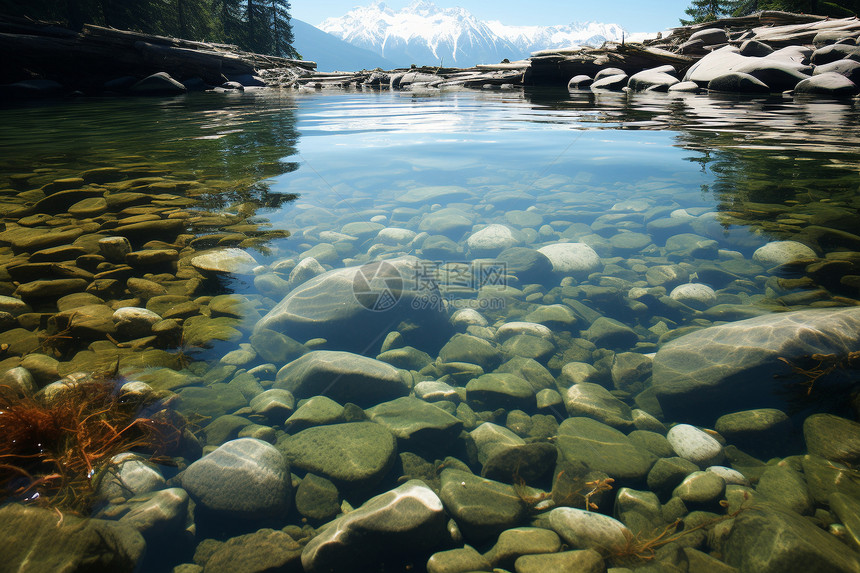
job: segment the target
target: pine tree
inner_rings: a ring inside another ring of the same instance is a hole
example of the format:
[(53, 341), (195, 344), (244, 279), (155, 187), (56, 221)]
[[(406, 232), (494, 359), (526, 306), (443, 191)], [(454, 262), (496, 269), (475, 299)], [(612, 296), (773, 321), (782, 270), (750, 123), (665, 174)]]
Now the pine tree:
[(732, 11), (732, 0), (692, 0), (691, 6), (685, 10), (685, 13), (692, 18), (688, 20), (680, 19), (681, 25), (688, 25), (715, 20), (730, 14)]
[(271, 21), (271, 35), (272, 39), (271, 52), (274, 55), (293, 58), (297, 56), (297, 54), (292, 46), (294, 40), (289, 13), (290, 5), (288, 1), (278, 0), (269, 0), (269, 14)]
[(745, 16), (756, 13), (764, 8), (758, 0), (734, 0), (731, 4), (731, 15), (735, 17)]

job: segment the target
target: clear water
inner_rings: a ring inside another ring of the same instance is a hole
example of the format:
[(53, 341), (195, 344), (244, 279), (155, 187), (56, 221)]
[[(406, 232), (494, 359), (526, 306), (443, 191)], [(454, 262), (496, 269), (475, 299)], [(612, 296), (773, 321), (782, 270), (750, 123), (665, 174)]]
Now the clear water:
[[(339, 232), (349, 223), (371, 221), (418, 232), (421, 217), (441, 207), (454, 206), (472, 215), (476, 229), (495, 222), (521, 231), (523, 244), (536, 247), (565, 240), (588, 242), (610, 267), (580, 283), (629, 289), (649, 286), (642, 277), (649, 266), (679, 262), (664, 250), (664, 236), (635, 251), (613, 247), (610, 239), (622, 232), (649, 233), (645, 222), (668, 217), (697, 218), (680, 232), (695, 233), (718, 243), (705, 261), (694, 256), (680, 259), (692, 274), (704, 262), (750, 259), (755, 250), (770, 241), (798, 239), (809, 244), (809, 227), (823, 227), (851, 235), (830, 235), (819, 243), (817, 255), (860, 249), (852, 236), (859, 233), (860, 110), (856, 102), (788, 98), (746, 99), (656, 94), (626, 95), (554, 92), (454, 92), (428, 97), (401, 93), (249, 91), (243, 94), (204, 94), (172, 99), (75, 100), (0, 110), (0, 202), (7, 206), (21, 203), (18, 193), (97, 167), (118, 166), (200, 184), (192, 189), (200, 209), (235, 212), (240, 204), (251, 205), (254, 222), (293, 233), (289, 238), (274, 239), (249, 250), (261, 265), (276, 265), (332, 239), (325, 232)], [(729, 317), (744, 317), (743, 307), (760, 311), (855, 305), (859, 287), (831, 281), (823, 293), (819, 284), (775, 284), (763, 268), (717, 292), (716, 303), (734, 305)], [(418, 245), (382, 245), (363, 239), (341, 241), (327, 267), (337, 268), (405, 254), (421, 255)], [(666, 330), (708, 326), (722, 319), (715, 315), (692, 315), (676, 324), (659, 326), (651, 317), (604, 311), (640, 329), (656, 328), (631, 350), (655, 352)], [(559, 277), (526, 291), (527, 299), (487, 315), (499, 323), (518, 320), (537, 303), (560, 303)], [(401, 203), (398, 198), (414, 188), (457, 185), (466, 191), (450, 204)], [(209, 349), (186, 349), (195, 361), (192, 371), (205, 377), (236, 341)], [(227, 283), (227, 291), (249, 296), (262, 315), (278, 300), (263, 296), (248, 278)], [(463, 251), (437, 264), (468, 262), (475, 257), (464, 248), (468, 233), (454, 238)], [(518, 225), (519, 210), (539, 215), (537, 222)], [(6, 248), (3, 265), (18, 262)], [(38, 310), (49, 314), (57, 310), (44, 303)], [(557, 359), (549, 367), (555, 376), (561, 364)], [(23, 185), (13, 176), (31, 174)], [(252, 323), (239, 326), (246, 338)], [(632, 405), (634, 396), (618, 393)]]

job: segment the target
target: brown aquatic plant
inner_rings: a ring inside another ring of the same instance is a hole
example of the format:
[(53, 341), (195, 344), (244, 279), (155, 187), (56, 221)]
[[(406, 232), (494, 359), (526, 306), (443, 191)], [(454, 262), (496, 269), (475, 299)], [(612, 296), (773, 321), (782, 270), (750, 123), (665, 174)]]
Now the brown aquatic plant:
[[(556, 485), (551, 492), (546, 492), (529, 487), (523, 478), (516, 472), (513, 477), (513, 486), (517, 495), (526, 505), (530, 509), (537, 509), (544, 501), (551, 500), (553, 506), (570, 506), (579, 505), (584, 502), (585, 510), (598, 510), (598, 505), (591, 501), (592, 497), (600, 493), (613, 490), (614, 478), (602, 478), (583, 482), (577, 479), (564, 480), (566, 473), (564, 469), (556, 475), (554, 480)], [(563, 492), (558, 485), (562, 483), (567, 484)]]
[(90, 379), (83, 381), (70, 381), (49, 400), (42, 396), (24, 396), (5, 386), (0, 386), (0, 499), (13, 499), (85, 514), (93, 507), (99, 482), (107, 469), (109, 460), (117, 454), (133, 450), (141, 450), (153, 455), (161, 455), (181, 439), (182, 429), (177, 426), (177, 419), (162, 410), (148, 417), (139, 417), (139, 403), (123, 401), (118, 394), (116, 382), (108, 379)]
[(860, 351), (853, 351), (843, 355), (815, 353), (800, 360), (815, 362), (810, 367), (804, 367), (783, 357), (777, 357), (780, 361), (788, 365), (792, 373), (803, 378), (801, 385), (806, 388), (807, 396), (811, 394), (816, 383), (822, 378), (838, 370), (857, 369), (860, 365)]

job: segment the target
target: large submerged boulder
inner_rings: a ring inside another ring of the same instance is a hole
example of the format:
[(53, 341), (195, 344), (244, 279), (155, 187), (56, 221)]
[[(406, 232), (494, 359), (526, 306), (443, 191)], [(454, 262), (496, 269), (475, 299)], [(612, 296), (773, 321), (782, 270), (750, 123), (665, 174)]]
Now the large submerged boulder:
[(415, 257), (409, 256), (333, 270), (313, 278), (297, 287), (256, 324), (255, 332), (268, 329), (283, 333), (299, 341), (322, 337), (338, 348), (376, 357), (386, 333), (396, 329), (401, 322), (408, 322), (408, 344), (421, 348), (432, 347), (444, 340), (449, 329), (448, 318), (437, 285), (426, 277), (427, 263)]
[[(791, 398), (788, 385), (803, 379), (786, 380), (784, 376), (792, 374), (791, 364), (800, 364), (814, 354), (844, 356), (860, 348), (860, 307), (840, 309), (815, 309), (767, 315), (699, 330), (669, 342), (658, 351), (653, 360), (653, 387), (667, 419), (710, 425), (721, 415), (741, 410), (772, 407), (785, 409), (787, 400)], [(836, 377), (848, 374), (838, 370), (831, 375)]]

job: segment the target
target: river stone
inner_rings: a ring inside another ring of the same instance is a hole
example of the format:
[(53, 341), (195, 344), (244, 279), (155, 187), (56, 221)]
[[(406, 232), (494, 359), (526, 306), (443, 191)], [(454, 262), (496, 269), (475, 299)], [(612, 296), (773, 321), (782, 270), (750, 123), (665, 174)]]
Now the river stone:
[(554, 531), (536, 527), (519, 527), (506, 530), (500, 535), (495, 544), (485, 555), (487, 559), (493, 567), (500, 567), (510, 570), (513, 564), (519, 557), (526, 555), (552, 553), (558, 552), (561, 548), (561, 541), (559, 537)]
[(817, 258), (816, 253), (809, 247), (801, 243), (794, 241), (773, 241), (757, 249), (753, 254), (753, 261), (767, 267), (772, 267), (785, 264), (792, 264)]
[(325, 269), (315, 257), (305, 257), (291, 270), (288, 278), (287, 285), (288, 290), (291, 290), (297, 286), (302, 284), (315, 277), (326, 273)]
[(810, 58), (813, 64), (818, 65), (825, 64), (843, 59), (852, 59), (860, 61), (860, 47), (853, 45), (836, 43), (819, 48), (814, 51)]
[[(517, 559), (514, 565), (515, 573), (542, 573), (550, 571), (574, 571), (578, 573), (602, 573), (607, 570), (602, 556), (595, 550), (577, 550), (543, 554), (523, 555)], [(624, 569), (618, 569), (619, 573)]]
[(788, 416), (780, 410), (774, 409), (757, 409), (731, 413), (718, 418), (714, 427), (728, 442), (756, 456), (758, 452), (767, 452), (780, 451), (789, 438), (791, 423)]
[(606, 388), (594, 383), (584, 382), (572, 385), (563, 396), (566, 410), (570, 416), (585, 416), (616, 428), (627, 429), (632, 425), (632, 415), (630, 407), (612, 395)]
[(268, 443), (252, 438), (240, 438), (225, 443), (209, 454), (193, 463), (182, 473), (181, 482), (198, 507), (227, 518), (253, 519), (282, 516), (289, 510), (292, 496), (289, 464), (281, 452)]
[(257, 414), (264, 417), (270, 422), (277, 424), (283, 423), (295, 410), (295, 398), (289, 391), (275, 388), (271, 388), (257, 395), (251, 399), (249, 405), (253, 413)]
[(644, 430), (635, 430), (629, 433), (628, 437), (633, 444), (641, 449), (646, 450), (650, 452), (659, 458), (675, 457), (676, 453), (664, 435), (655, 432)]
[(148, 542), (154, 545), (168, 540), (174, 536), (181, 536), (188, 518), (189, 496), (184, 489), (176, 487), (134, 497), (122, 505), (129, 510), (118, 520), (122, 523), (132, 526), (142, 534)]
[(437, 450), (446, 448), (458, 437), (463, 428), (463, 422), (444, 410), (415, 397), (402, 397), (395, 400), (383, 403), (366, 410), (366, 414), (371, 421), (381, 424), (398, 438), (399, 449), (408, 451)]
[(191, 260), (191, 265), (197, 269), (206, 273), (227, 273), (245, 275), (251, 274), (254, 268), (259, 265), (255, 258), (245, 251), (237, 248), (224, 248), (195, 256)]
[(418, 371), (429, 365), (433, 362), (433, 358), (428, 354), (411, 346), (387, 350), (378, 355), (376, 359), (401, 369)]
[(542, 247), (537, 250), (548, 258), (554, 272), (573, 275), (584, 275), (596, 271), (600, 266), (600, 259), (596, 252), (591, 247), (584, 243), (556, 243)]
[(308, 472), (304, 477), (296, 490), (295, 507), (299, 514), (309, 519), (319, 521), (327, 521), (333, 519), (341, 510), (341, 502), (339, 493), (334, 483), (323, 477)]
[(427, 573), (449, 573), (473, 571), (488, 571), (492, 569), (492, 565), (487, 559), (471, 546), (465, 545), (465, 547), (436, 552), (430, 557), (427, 563)]
[(475, 542), (481, 542), (497, 535), (507, 529), (517, 526), (526, 515), (526, 505), (512, 486), (476, 476), (468, 472), (445, 467), (441, 474), (441, 483), (440, 496), (447, 511), (454, 519), (467, 540)]
[(633, 534), (624, 524), (613, 518), (596, 512), (567, 507), (559, 507), (552, 510), (548, 513), (549, 526), (572, 548), (581, 549), (592, 549), (605, 556), (615, 553), (620, 553), (627, 545), (629, 540), (633, 539)]
[(151, 334), (153, 325), (162, 320), (160, 316), (154, 312), (143, 308), (133, 307), (123, 307), (115, 311), (112, 316), (118, 334), (127, 339), (140, 338)]
[(688, 69), (683, 79), (685, 81), (693, 81), (700, 85), (706, 85), (713, 79), (730, 72), (736, 67), (748, 62), (750, 58), (743, 56), (738, 53), (738, 48), (733, 46), (728, 46), (715, 50), (705, 56)]
[(487, 319), (474, 309), (467, 308), (465, 309), (460, 309), (454, 312), (450, 320), (453, 325), (464, 330), (469, 326), (479, 326), (483, 327), (488, 325)]
[(98, 485), (98, 496), (104, 500), (111, 500), (117, 498), (129, 498), (165, 487), (166, 482), (159, 470), (136, 454), (125, 452), (114, 456), (109, 460), (108, 471)]
[(713, 506), (725, 495), (726, 482), (714, 472), (697, 471), (686, 476), (680, 484), (673, 490), (673, 496), (681, 499), (688, 507), (708, 505)]
[(650, 91), (666, 91), (672, 86), (680, 82), (677, 78), (665, 72), (650, 69), (636, 73), (629, 78), (627, 86), (633, 91), (645, 91), (646, 89)]
[(289, 363), (278, 371), (274, 388), (286, 389), (299, 399), (320, 395), (325, 395), (340, 403), (352, 402), (363, 407), (370, 406), (408, 394), (410, 390), (404, 383), (397, 369), (390, 365), (377, 360), (356, 354), (338, 351), (312, 351)]
[(442, 204), (464, 200), (470, 198), (471, 194), (466, 188), (457, 186), (427, 186), (413, 188), (398, 196), (396, 200), (400, 204), (423, 206), (424, 205), (431, 205), (435, 203)]
[[(463, 251), (459, 245), (446, 236), (438, 235), (432, 235), (421, 243), (421, 247), (419, 254), (424, 258), (430, 260), (461, 260)], [(466, 230), (470, 229), (472, 224), (468, 224)], [(457, 232), (458, 236), (463, 232)]]
[(775, 51), (770, 46), (757, 40), (750, 39), (744, 41), (739, 48), (739, 54), (743, 56), (758, 57), (763, 57), (773, 53)]
[(417, 234), (416, 232), (408, 229), (393, 227), (387, 227), (379, 231), (376, 238), (377, 242), (388, 245), (395, 246), (407, 244), (415, 238)]
[(816, 66), (812, 75), (818, 75), (823, 73), (832, 72), (838, 73), (846, 77), (856, 84), (860, 84), (860, 61), (845, 59), (822, 65)]
[(498, 224), (491, 224), (469, 236), (466, 242), (469, 249), (473, 256), (491, 256), (499, 254), (503, 250), (519, 245), (524, 241), (521, 233), (507, 226)]
[(380, 230), (384, 229), (384, 225), (377, 223), (366, 221), (355, 221), (344, 225), (341, 229), (341, 233), (354, 236), (361, 240), (369, 239), (377, 234)]
[(66, 572), (101, 571), (115, 573), (131, 573), (138, 570), (146, 549), (146, 543), (140, 533), (130, 525), (116, 521), (91, 518), (80, 518), (70, 513), (58, 515), (58, 511), (10, 503), (0, 507), (0, 536), (3, 540), (3, 562), (2, 567), (3, 571)]
[(302, 565), (307, 573), (372, 569), (379, 561), (381, 555), (399, 554), (426, 551), (440, 544), (445, 539), (445, 525), (447, 520), (441, 500), (431, 489), (418, 480), (411, 480), (400, 486), (370, 499), (353, 511), (338, 518), (332, 522), (307, 544), (302, 552)]
[(671, 427), (666, 437), (678, 456), (695, 463), (701, 468), (719, 464), (724, 458), (723, 446), (714, 438), (696, 427), (686, 424), (679, 424)]
[(565, 420), (559, 425), (557, 445), (564, 460), (580, 462), (590, 469), (604, 472), (618, 481), (633, 482), (643, 480), (648, 473), (655, 458), (652, 454), (638, 448), (621, 432), (609, 426), (590, 418), (580, 417), (573, 417)]
[(174, 95), (183, 94), (187, 91), (185, 87), (165, 72), (157, 72), (137, 82), (129, 88), (129, 93), (137, 95)]
[(575, 325), (578, 320), (576, 314), (567, 306), (562, 304), (540, 305), (524, 317), (524, 321), (543, 325), (550, 329), (555, 328), (566, 330)]
[[(454, 208), (444, 208), (424, 215), (418, 225), (418, 230), (422, 232), (427, 232), (435, 236), (443, 236), (449, 239), (459, 240), (463, 234), (471, 230), (474, 221), (471, 215), (460, 209)], [(424, 249), (431, 245), (427, 245), (425, 241)]]
[(860, 549), (860, 501), (842, 493), (834, 492), (828, 497), (828, 503), (830, 510), (844, 526), (847, 533), (849, 543), (856, 551)]
[(547, 256), (539, 251), (525, 247), (512, 247), (501, 252), (495, 260), (503, 265), (505, 274), (516, 276), (522, 284), (540, 283), (546, 279), (553, 269), (552, 264)]
[[(680, 337), (665, 344), (658, 350), (653, 361), (653, 388), (667, 419), (711, 425), (720, 415), (738, 410), (738, 405), (748, 408), (787, 407), (779, 393), (785, 382), (773, 377), (789, 374), (791, 369), (778, 358), (794, 361), (813, 354), (829, 354), (846, 355), (860, 346), (860, 309), (852, 307), (840, 309), (815, 309), (768, 315), (702, 329)], [(830, 378), (838, 379), (835, 372)]]
[(490, 457), (497, 451), (503, 450), (512, 447), (525, 445), (526, 441), (509, 429), (490, 422), (483, 422), (476, 428), (470, 432), (471, 439), (474, 441), (477, 452), (477, 457), (480, 464), (485, 464)]
[(648, 473), (647, 480), (648, 488), (656, 493), (661, 497), (666, 498), (684, 479), (687, 476), (698, 470), (697, 465), (685, 459), (678, 457), (672, 457), (668, 458), (659, 458)]
[(716, 76), (708, 82), (707, 87), (709, 91), (714, 91), (736, 93), (744, 93), (765, 94), (771, 91), (770, 87), (752, 75), (745, 73), (733, 71)]
[(629, 77), (626, 73), (619, 74), (597, 78), (597, 76), (590, 87), (591, 91), (610, 90), (614, 90), (619, 91), (626, 87)]
[(302, 546), (284, 531), (264, 528), (254, 532), (231, 538), (218, 546), (207, 560), (203, 572), (208, 573), (266, 573), (275, 571), (296, 572), (301, 570), (301, 558)]
[(856, 84), (842, 74), (835, 72), (825, 72), (800, 81), (795, 87), (793, 91), (797, 94), (811, 94), (837, 96), (849, 96), (855, 94), (860, 90)]
[(56, 299), (72, 293), (84, 292), (88, 284), (87, 280), (80, 278), (64, 278), (66, 279), (43, 280), (37, 280), (21, 284), (17, 288), (13, 294), (23, 299), (45, 299), (47, 298)]
[(478, 377), (468, 382), (466, 386), (467, 400), (472, 407), (478, 410), (494, 410), (501, 408), (508, 410), (517, 409), (528, 411), (532, 411), (536, 408), (535, 391), (530, 383), (514, 374), (500, 373), (490, 373)]
[(583, 89), (587, 88), (593, 83), (593, 79), (589, 76), (584, 74), (580, 74), (572, 77), (568, 82), (568, 90)]
[(401, 321), (406, 320), (418, 327), (409, 332), (417, 340), (408, 344), (425, 349), (424, 341), (435, 343), (448, 333), (447, 313), (441, 305), (427, 304), (427, 301), (442, 300), (435, 283), (430, 285), (420, 277), (426, 268), (416, 257), (402, 257), (365, 265), (333, 270), (311, 279), (297, 287), (257, 323), (254, 332), (269, 329), (285, 333), (299, 341), (314, 338), (324, 338), (337, 348), (373, 355), (378, 355), (382, 337)]
[(552, 444), (547, 442), (534, 442), (525, 444), (500, 447), (494, 448), (482, 467), (481, 476), (490, 479), (506, 482), (515, 483), (520, 479), (528, 483), (538, 483), (551, 474), (556, 465), (559, 450)]
[(416, 397), (426, 402), (450, 401), (455, 403), (461, 400), (456, 388), (442, 381), (423, 381), (416, 384), (413, 389)]
[(706, 285), (699, 283), (689, 283), (677, 286), (671, 291), (670, 296), (672, 299), (685, 304), (696, 309), (703, 310), (716, 304), (717, 300), (716, 294), (712, 288)]
[(495, 370), (495, 373), (508, 373), (516, 375), (530, 383), (535, 392), (545, 389), (555, 388), (555, 381), (552, 375), (543, 365), (532, 359), (520, 357), (513, 357)]
[(440, 350), (439, 357), (443, 362), (450, 363), (464, 362), (480, 366), (485, 370), (492, 370), (501, 364), (503, 357), (500, 351), (487, 341), (471, 335), (459, 333), (453, 336), (447, 344)]
[(810, 571), (825, 571), (835, 573), (856, 573), (860, 568), (858, 557), (841, 542), (815, 525), (812, 521), (777, 505), (763, 502), (756, 502), (753, 506), (741, 512), (735, 519), (722, 551), (725, 562), (736, 567), (743, 573), (806, 573)]
[(510, 356), (532, 359), (544, 363), (555, 354), (556, 348), (554, 343), (544, 337), (527, 334), (517, 334), (506, 339), (501, 348), (502, 352)]
[(810, 77), (805, 71), (810, 71), (809, 67), (790, 61), (773, 58), (752, 58), (750, 61), (735, 68), (734, 72), (749, 74), (768, 86), (771, 91), (783, 91), (793, 89), (797, 83)]
[(292, 432), (296, 432), (309, 427), (344, 422), (344, 407), (336, 402), (325, 396), (315, 396), (302, 403), (299, 407), (284, 423), (284, 427)]
[(590, 327), (582, 333), (583, 338), (592, 342), (596, 345), (603, 348), (629, 348), (635, 345), (639, 340), (638, 335), (628, 326), (614, 319), (606, 317), (600, 317), (592, 323)]
[(393, 465), (397, 450), (395, 436), (382, 425), (372, 422), (354, 422), (308, 428), (281, 440), (277, 445), (292, 466), (326, 477), (339, 486), (350, 487), (365, 487), (377, 484)]
[(787, 466), (781, 465), (767, 467), (761, 475), (756, 486), (756, 491), (772, 502), (779, 504), (801, 515), (812, 515), (815, 509), (813, 500), (806, 482), (801, 474)]
[(809, 453), (819, 456), (833, 462), (838, 462), (853, 467), (860, 465), (860, 423), (830, 414), (820, 413), (807, 417), (803, 425), (803, 434)]

